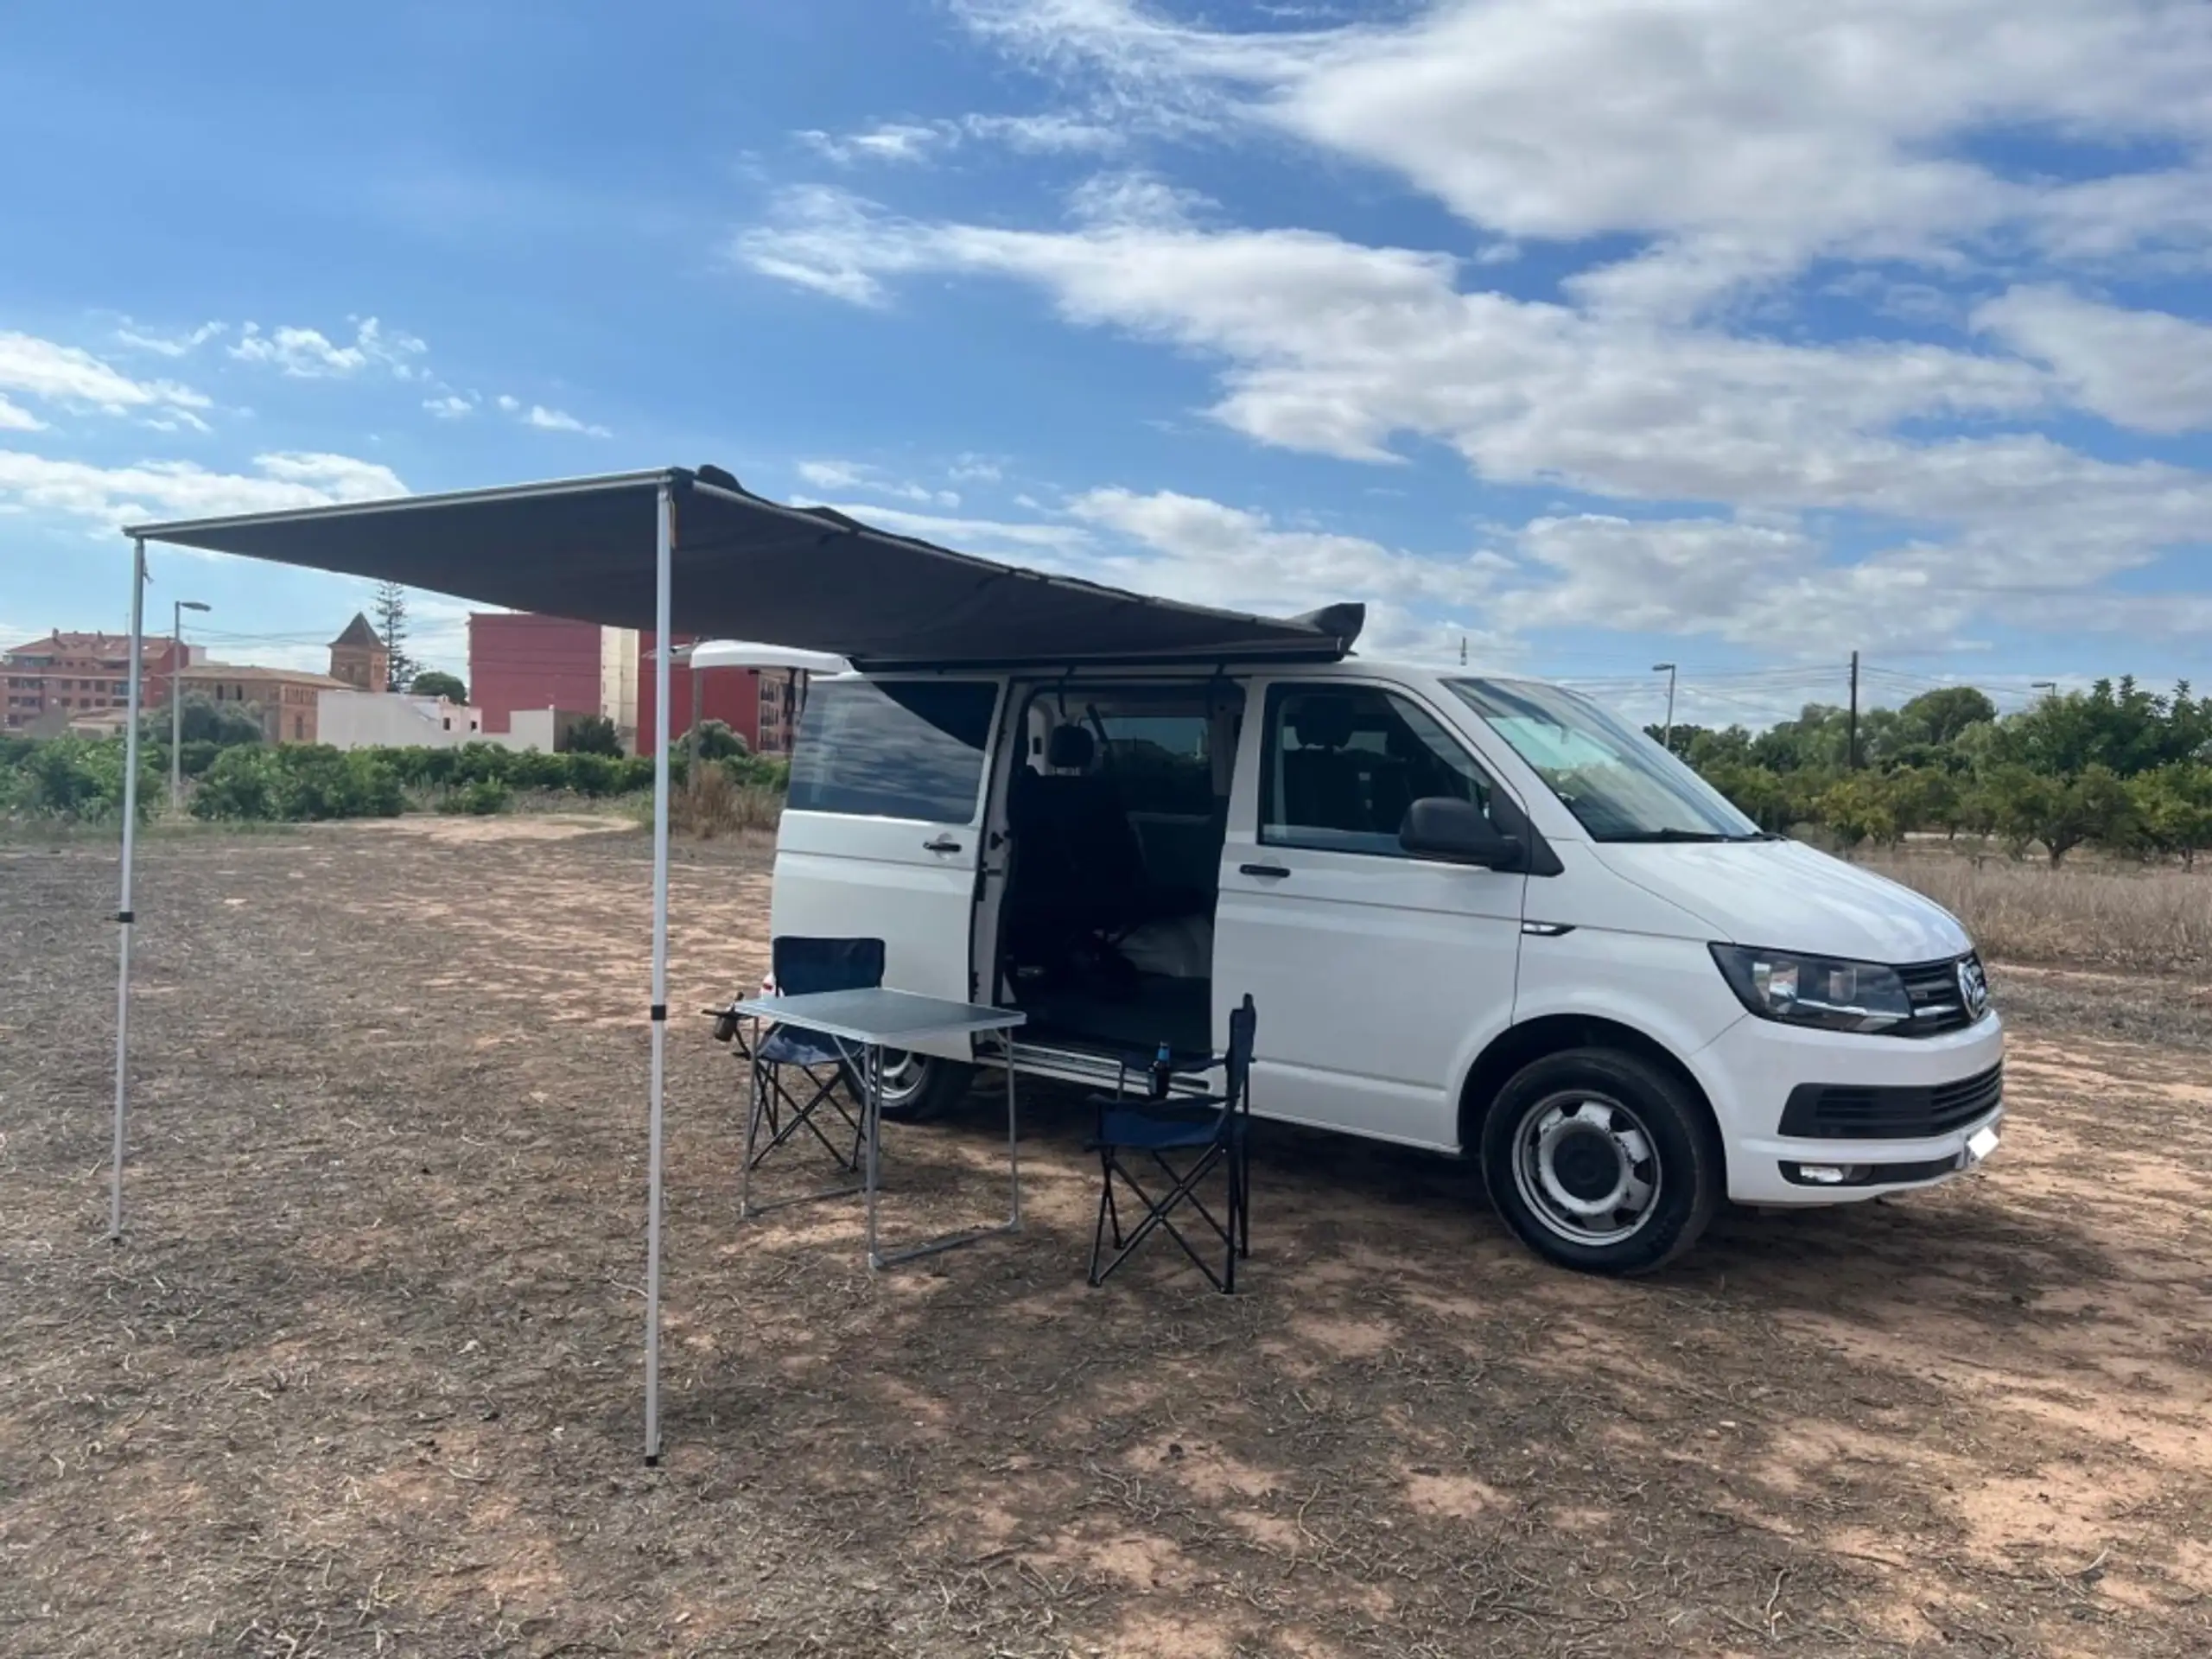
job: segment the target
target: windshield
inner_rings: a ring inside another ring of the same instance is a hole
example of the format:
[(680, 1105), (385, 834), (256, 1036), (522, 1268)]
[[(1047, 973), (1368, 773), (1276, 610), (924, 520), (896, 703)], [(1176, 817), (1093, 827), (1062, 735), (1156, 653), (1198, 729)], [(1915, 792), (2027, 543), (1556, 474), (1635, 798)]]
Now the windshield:
[(1535, 771), (1596, 842), (1761, 839), (1758, 827), (1700, 778), (1644, 734), (1581, 694), (1542, 683), (1486, 679), (1446, 681)]

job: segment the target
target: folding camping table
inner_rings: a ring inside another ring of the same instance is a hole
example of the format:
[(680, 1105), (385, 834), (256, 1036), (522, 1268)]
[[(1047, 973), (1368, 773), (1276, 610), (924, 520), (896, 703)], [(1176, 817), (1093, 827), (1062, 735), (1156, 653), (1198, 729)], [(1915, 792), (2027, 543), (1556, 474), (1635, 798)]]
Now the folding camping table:
[[(867, 1260), (876, 1269), (1020, 1229), (1020, 1210), (1016, 1100), (1010, 1031), (1027, 1020), (1021, 1011), (939, 999), (894, 989), (868, 988), (784, 996), (761, 996), (736, 1002), (732, 1011), (766, 1022), (780, 1023), (822, 1033), (861, 1050), (862, 1124), (865, 1154), (862, 1185), (865, 1204)], [(918, 1040), (986, 1033), (999, 1033), (1006, 1065), (1006, 1098), (1012, 1205), (1007, 1222), (953, 1232), (890, 1253), (878, 1249), (877, 1203), (880, 1178), (882, 1054), (887, 1047), (907, 1048)]]

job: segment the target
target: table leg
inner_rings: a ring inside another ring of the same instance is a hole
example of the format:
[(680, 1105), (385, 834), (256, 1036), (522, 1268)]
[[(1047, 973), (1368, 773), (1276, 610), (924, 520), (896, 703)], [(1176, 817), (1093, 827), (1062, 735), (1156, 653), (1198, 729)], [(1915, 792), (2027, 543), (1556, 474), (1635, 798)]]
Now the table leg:
[(1019, 1232), (1021, 1224), (1021, 1212), (1018, 1144), (1018, 1128), (1015, 1087), (1015, 1069), (1009, 1033), (1004, 1047), (1010, 1173), (1012, 1176), (1012, 1207), (1008, 1224), (1008, 1230)]
[(880, 1271), (886, 1264), (878, 1249), (877, 1204), (880, 1177), (880, 1149), (881, 1090), (881, 1045), (873, 1043), (865, 1050), (863, 1117), (867, 1144), (865, 1176), (866, 1250), (868, 1266)]

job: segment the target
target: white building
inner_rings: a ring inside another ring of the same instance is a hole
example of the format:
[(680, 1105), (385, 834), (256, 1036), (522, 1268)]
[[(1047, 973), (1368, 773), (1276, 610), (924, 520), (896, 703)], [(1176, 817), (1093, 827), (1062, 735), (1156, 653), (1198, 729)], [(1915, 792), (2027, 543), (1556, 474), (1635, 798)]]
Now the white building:
[(454, 747), (482, 739), (480, 711), (440, 697), (326, 689), (319, 693), (317, 715), (320, 741), (343, 749), (370, 747)]

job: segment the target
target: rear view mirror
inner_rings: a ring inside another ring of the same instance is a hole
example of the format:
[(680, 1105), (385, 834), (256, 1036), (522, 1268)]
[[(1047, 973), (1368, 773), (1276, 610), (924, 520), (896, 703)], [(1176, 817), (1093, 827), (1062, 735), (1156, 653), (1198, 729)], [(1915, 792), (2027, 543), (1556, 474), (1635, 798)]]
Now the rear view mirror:
[(1415, 800), (1408, 806), (1399, 836), (1400, 846), (1408, 854), (1497, 869), (1518, 868), (1523, 858), (1522, 843), (1501, 832), (1481, 809), (1470, 802), (1452, 797), (1431, 797)]

